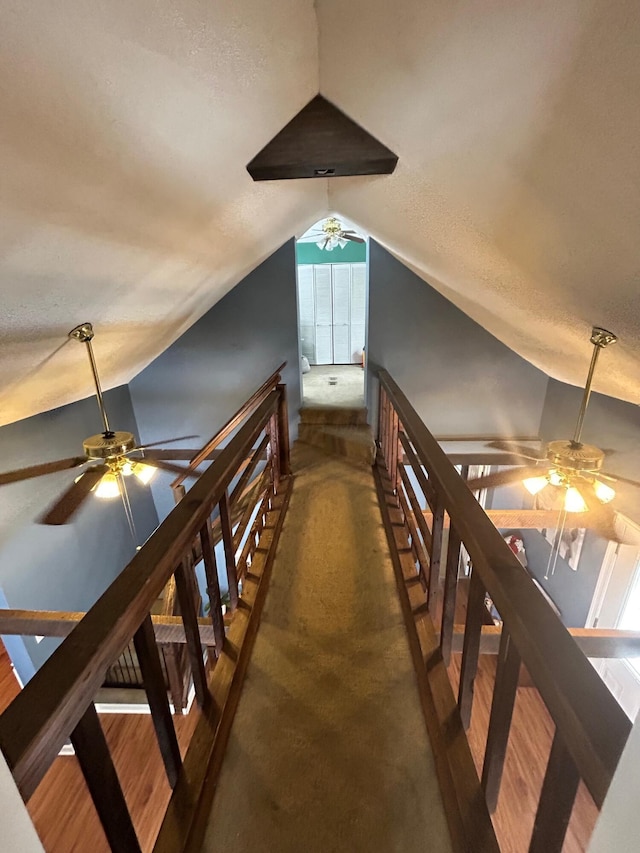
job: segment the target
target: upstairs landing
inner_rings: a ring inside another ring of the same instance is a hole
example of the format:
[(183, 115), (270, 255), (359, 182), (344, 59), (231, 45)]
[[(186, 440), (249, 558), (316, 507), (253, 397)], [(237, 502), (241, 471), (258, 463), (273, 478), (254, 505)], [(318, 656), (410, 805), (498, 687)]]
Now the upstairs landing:
[(299, 443), (292, 454), (296, 479), (254, 650), (221, 772), (202, 850), (206, 853), (256, 850), (272, 853), (314, 853), (382, 851), (450, 853), (451, 845), (417, 688), (371, 471), (324, 455)]

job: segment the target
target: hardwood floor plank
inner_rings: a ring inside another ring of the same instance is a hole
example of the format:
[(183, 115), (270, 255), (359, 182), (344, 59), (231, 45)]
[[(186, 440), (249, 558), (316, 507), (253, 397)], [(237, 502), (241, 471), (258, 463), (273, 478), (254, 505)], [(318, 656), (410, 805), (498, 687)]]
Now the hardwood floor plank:
[[(528, 849), (554, 732), (553, 722), (537, 690), (532, 687), (520, 687), (517, 692), (497, 808), (492, 818), (502, 853), (525, 853)], [(470, 729), (466, 732), (479, 776), (482, 770), (496, 668), (496, 655), (481, 655), (475, 682), (475, 695)], [(584, 785), (580, 784), (563, 848), (563, 853), (582, 853), (586, 851), (599, 811)], [(455, 690), (459, 679), (461, 655), (454, 652), (449, 670), (449, 675)]]
[[(150, 716), (134, 714), (107, 714), (100, 717), (105, 734), (143, 852), (151, 851), (157, 835), (171, 794)], [(29, 802), (28, 809), (47, 853), (111, 853), (75, 756), (62, 756), (57, 758)], [(195, 702), (189, 715), (174, 717), (181, 754), (184, 755), (200, 713)]]
[(20, 692), (20, 686), (12, 666), (9, 656), (1, 639), (0, 640), (0, 714)]

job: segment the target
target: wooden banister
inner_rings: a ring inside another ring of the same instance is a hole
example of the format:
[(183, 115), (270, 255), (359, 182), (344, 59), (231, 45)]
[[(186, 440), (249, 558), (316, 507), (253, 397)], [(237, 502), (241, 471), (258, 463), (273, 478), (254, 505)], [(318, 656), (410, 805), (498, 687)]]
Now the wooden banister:
[(452, 520), (484, 585), (509, 629), (521, 655), (596, 803), (601, 805), (629, 734), (631, 723), (571, 638), (563, 624), (546, 602), (452, 465), (398, 386), (386, 371), (381, 370), (380, 379), (418, 455), (443, 498), (446, 511)]
[[(572, 766), (586, 785), (597, 805), (601, 806), (631, 728), (631, 723), (589, 662), (585, 654), (599, 657), (638, 653), (638, 636), (613, 636), (611, 632), (568, 631), (532, 581), (446, 455), (387, 371), (379, 370), (380, 392), (379, 458), (388, 474), (394, 496), (393, 503), (402, 516), (410, 553), (420, 555), (415, 539), (427, 549), (431, 570), (425, 584), (423, 559), (416, 560), (414, 570), (432, 598), (440, 587), (439, 563), (445, 558), (430, 540), (442, 528), (449, 527), (444, 591), (440, 607), (440, 653), (446, 662), (451, 651), (463, 651), (458, 703), (465, 725), (470, 718), (478, 653), (497, 653), (501, 629), (481, 625), (484, 593), (488, 593), (499, 613), (511, 640), (556, 725), (555, 751), (545, 785), (552, 785), (558, 755), (570, 774)], [(465, 629), (454, 625), (457, 582), (460, 560), (457, 554), (460, 542), (469, 558), (473, 595), (469, 597)], [(420, 490), (431, 511), (418, 513), (428, 522), (431, 536), (425, 536), (419, 529), (412, 484), (421, 478), (429, 478)], [(537, 821), (546, 826), (551, 798), (546, 786)], [(542, 838), (553, 838), (554, 850), (559, 850), (564, 829), (555, 836), (546, 832), (535, 836), (538, 847)], [(444, 517), (438, 517), (438, 525), (434, 530), (434, 505)], [(493, 512), (502, 524), (510, 513)], [(416, 476), (412, 482), (402, 470), (403, 465)], [(423, 618), (421, 607), (414, 607), (415, 618)], [(531, 521), (540, 521), (543, 516), (531, 513)], [(435, 616), (433, 602), (429, 600), (429, 612)]]
[(287, 364), (283, 362), (226, 423), (203, 447), (189, 462), (186, 470), (182, 473), (171, 483), (171, 487), (175, 489), (182, 484), (187, 477), (220, 446), (237, 427), (269, 394), (280, 382), (282, 371)]
[[(120, 828), (130, 823), (92, 703), (109, 667), (133, 641), (168, 779), (180, 799), (188, 788), (190, 809), (179, 813), (187, 825), (195, 813), (198, 793), (191, 774), (186, 781), (170, 713), (160, 651), (176, 643), (190, 662), (190, 675), (202, 713), (194, 746), (187, 751), (190, 769), (197, 765), (197, 778), (204, 784), (207, 764), (220, 736), (221, 724), (227, 732), (237, 703), (230, 700), (230, 685), (242, 677), (259, 620), (265, 588), (291, 490), (288, 438), (283, 426), (287, 420), (285, 387), (279, 383), (281, 366), (195, 458), (213, 457), (213, 462), (87, 614), (0, 610), (0, 633), (64, 637), (64, 641), (0, 717), (0, 745), (24, 799), (29, 798), (69, 736), (82, 752), (81, 766), (113, 851), (137, 849), (130, 828), (118, 843)], [(238, 520), (242, 523), (246, 541), (241, 558), (228, 550), (227, 563), (231, 599), (239, 600), (238, 578), (252, 559), (251, 586), (238, 609), (239, 619), (228, 613), (223, 619), (213, 546)], [(194, 563), (202, 558), (206, 564), (211, 610), (207, 620), (198, 616), (200, 596), (195, 587)], [(150, 616), (150, 609), (170, 579), (179, 598), (179, 615)], [(89, 760), (95, 747), (107, 772), (103, 779)], [(225, 635), (227, 625), (234, 635), (233, 645)], [(234, 432), (225, 447), (218, 446)]]

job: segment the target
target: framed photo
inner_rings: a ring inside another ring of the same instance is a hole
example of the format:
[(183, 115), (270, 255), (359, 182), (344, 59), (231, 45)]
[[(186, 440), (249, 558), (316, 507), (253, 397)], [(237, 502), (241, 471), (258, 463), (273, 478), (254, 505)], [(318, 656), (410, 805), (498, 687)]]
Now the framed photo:
[(574, 528), (565, 527), (562, 531), (556, 528), (544, 528), (540, 531), (544, 537), (550, 544), (553, 550), (557, 549), (559, 556), (565, 560), (573, 571), (577, 571), (581, 553), (586, 533), (586, 528)]

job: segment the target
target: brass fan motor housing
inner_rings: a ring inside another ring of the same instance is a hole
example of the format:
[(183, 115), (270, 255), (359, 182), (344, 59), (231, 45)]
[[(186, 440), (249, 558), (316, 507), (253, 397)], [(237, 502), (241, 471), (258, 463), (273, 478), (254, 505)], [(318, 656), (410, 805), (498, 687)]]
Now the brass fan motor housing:
[(577, 444), (570, 440), (556, 440), (548, 443), (546, 450), (547, 458), (553, 467), (570, 470), (576, 472), (596, 472), (602, 467), (605, 457), (603, 451), (595, 446), (581, 443)]
[(102, 433), (91, 436), (83, 441), (84, 450), (88, 458), (93, 459), (107, 460), (112, 458), (121, 456), (133, 450), (136, 446), (135, 436), (131, 433), (126, 431), (116, 431), (109, 433)]

